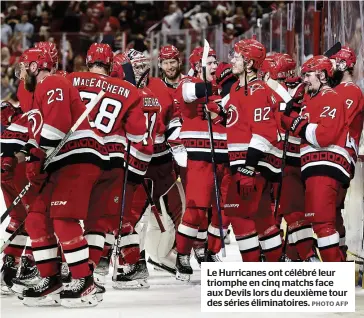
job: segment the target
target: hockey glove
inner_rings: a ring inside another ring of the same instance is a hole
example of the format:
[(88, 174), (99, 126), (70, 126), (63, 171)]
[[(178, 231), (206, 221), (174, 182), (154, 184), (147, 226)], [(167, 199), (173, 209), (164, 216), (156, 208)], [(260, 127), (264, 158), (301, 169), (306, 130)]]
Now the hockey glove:
[(238, 190), (240, 195), (244, 198), (248, 196), (254, 191), (256, 191), (256, 184), (255, 177), (260, 173), (257, 173), (253, 170), (246, 167), (238, 167), (237, 172), (234, 177), (238, 185)]
[(47, 178), (47, 174), (43, 169), (43, 165), (46, 157), (46, 153), (42, 150), (38, 148), (31, 148), (25, 157), (26, 165), (26, 174), (27, 178), (31, 184), (39, 189), (43, 186), (43, 184)]
[(14, 175), (14, 171), (17, 164), (17, 159), (13, 157), (1, 157), (1, 180), (2, 182), (6, 182), (11, 181)]
[(206, 120), (206, 112), (210, 112), (211, 117), (213, 124), (217, 124), (221, 123), (224, 119), (223, 112), (220, 106), (214, 101), (214, 102), (211, 101), (207, 104), (198, 104), (197, 108), (197, 112), (199, 117), (204, 120)]
[(292, 132), (294, 136), (298, 136), (302, 138), (305, 138), (305, 133), (307, 126), (309, 122), (307, 117), (298, 115), (296, 112), (292, 112), (289, 116), (285, 114), (283, 114), (281, 118), (281, 122), (282, 128), (283, 128)]

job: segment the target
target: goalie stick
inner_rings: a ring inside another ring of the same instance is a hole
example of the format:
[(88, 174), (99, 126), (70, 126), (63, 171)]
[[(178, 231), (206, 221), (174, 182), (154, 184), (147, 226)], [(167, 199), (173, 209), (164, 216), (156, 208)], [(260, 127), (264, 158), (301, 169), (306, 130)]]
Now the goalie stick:
[[(268, 78), (267, 85), (279, 95), (283, 99), (286, 104), (286, 107), (284, 113), (288, 115), (291, 113), (293, 105), (293, 100), (291, 96), (287, 90), (280, 84), (275, 80)], [(276, 219), (277, 215), (281, 196), (284, 173), (284, 170), (286, 162), (286, 157), (288, 146), (289, 130), (285, 131), (282, 158), (281, 175), (281, 179), (279, 185), (278, 183), (277, 195), (275, 203), (274, 212), (274, 216)], [(335, 54), (341, 50), (341, 43), (337, 41), (330, 49), (326, 51), (323, 55), (327, 57), (330, 57)], [(286, 231), (282, 251), (281, 262), (285, 257), (288, 238), (288, 222), (286, 225)]]
[[(90, 102), (89, 107), (85, 109), (85, 110), (78, 119), (68, 132), (56, 147), (47, 158), (44, 164), (43, 170), (47, 168), (51, 161), (57, 154), (62, 147), (64, 146), (68, 139), (78, 128), (90, 113), (92, 110), (102, 98), (105, 93), (102, 89), (97, 96)], [(12, 204), (6, 210), (1, 217), (1, 224), (4, 221), (14, 207), (20, 202), (22, 197), (24, 196), (31, 186), (30, 181), (14, 200)], [(1, 254), (4, 250), (19, 233), (21, 229), (25, 222), (25, 219), (19, 226), (11, 235), (6, 242), (2, 245), (1, 250)]]
[[(215, 154), (213, 134), (212, 126), (211, 113), (205, 110), (207, 118), (209, 134), (211, 154), (211, 160), (212, 162), (215, 193), (217, 209), (219, 224), (219, 231), (220, 235), (221, 245), (222, 257), (226, 257), (225, 245), (223, 231), (222, 218), (222, 214), (220, 202), (220, 189), (218, 184), (217, 175), (217, 171), (215, 159)], [(206, 106), (208, 103), (207, 83), (206, 72), (207, 60), (208, 56), (208, 52), (210, 48), (208, 41), (205, 38), (204, 42), (204, 46), (202, 59), (202, 63), (203, 78), (205, 85), (205, 98)]]

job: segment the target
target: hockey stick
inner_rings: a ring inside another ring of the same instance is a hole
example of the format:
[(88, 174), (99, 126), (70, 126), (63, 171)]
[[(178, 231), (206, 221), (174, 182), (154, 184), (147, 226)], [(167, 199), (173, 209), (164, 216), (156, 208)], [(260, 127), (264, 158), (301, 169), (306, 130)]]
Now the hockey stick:
[[(75, 123), (57, 146), (51, 153), (47, 158), (44, 164), (43, 171), (50, 164), (52, 160), (57, 154), (67, 141), (72, 133), (76, 130), (89, 114), (103, 96), (105, 93), (102, 89), (97, 96), (92, 100), (89, 107), (83, 112), (79, 118)], [(22, 197), (26, 194), (31, 186), (31, 183), (29, 182), (13, 201), (12, 203), (2, 215), (0, 224), (2, 224), (14, 207), (20, 202)]]
[[(220, 203), (220, 189), (218, 184), (217, 173), (217, 169), (215, 159), (215, 154), (213, 134), (211, 116), (210, 112), (206, 112), (208, 124), (211, 154), (211, 158), (213, 170), (214, 183), (216, 200), (217, 209), (219, 222), (219, 228), (221, 244), (222, 256), (226, 257), (225, 245), (223, 232), (222, 215), (221, 207)], [(207, 63), (208, 53), (210, 46), (206, 39), (204, 41), (204, 47), (202, 59), (202, 63), (203, 78), (205, 85), (205, 98), (206, 106), (208, 103), (207, 82), (206, 73), (206, 69)]]
[[(69, 138), (77, 129), (101, 99), (105, 93), (102, 89), (99, 93), (91, 102), (75, 123), (68, 132), (57, 146), (47, 158), (44, 164), (43, 170), (47, 168), (51, 161), (57, 154), (59, 151), (65, 144)], [(30, 181), (14, 200), (12, 204), (7, 209), (1, 217), (1, 223), (4, 221), (11, 211), (20, 201), (23, 196), (24, 196), (31, 186)], [(21, 224), (11, 235), (6, 242), (2, 245), (1, 250), (1, 254), (4, 250), (19, 233), (21, 228), (25, 221), (25, 219)]]
[(121, 237), (121, 231), (126, 202), (126, 193), (127, 181), (129, 166), (130, 152), (131, 142), (132, 141), (128, 140), (127, 145), (127, 150), (126, 148), (127, 155), (125, 163), (125, 170), (123, 184), (122, 202), (120, 218), (119, 226), (117, 235), (116, 246), (116, 252), (115, 252), (113, 265), (114, 265), (112, 280), (116, 281), (118, 265), (119, 264), (118, 259), (121, 253), (121, 243), (120, 245)]

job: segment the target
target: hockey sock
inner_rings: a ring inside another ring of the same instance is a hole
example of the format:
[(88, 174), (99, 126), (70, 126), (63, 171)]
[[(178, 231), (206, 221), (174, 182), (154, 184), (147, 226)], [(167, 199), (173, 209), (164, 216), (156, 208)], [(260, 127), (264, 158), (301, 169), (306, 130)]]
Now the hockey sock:
[[(220, 231), (219, 226), (219, 221), (217, 209), (214, 206), (213, 209), (212, 220), (208, 228), (208, 250), (209, 250), (216, 254), (220, 251), (221, 247)], [(228, 227), (230, 223), (230, 218), (225, 215), (224, 210), (221, 210), (222, 216), (223, 235), (225, 239), (225, 235), (226, 237)]]
[[(26, 232), (24, 231), (23, 231), (17, 235), (5, 249), (4, 252), (5, 255), (13, 255), (17, 264), (20, 260), (20, 256), (21, 256), (27, 241), (28, 236)], [(11, 219), (11, 220), (5, 231), (4, 240), (6, 241), (20, 225), (22, 223), (17, 220)]]
[(288, 214), (284, 216), (285, 219), (288, 224), (288, 244), (295, 246), (301, 260), (305, 260), (314, 255), (314, 242), (312, 226), (305, 220), (303, 212), (294, 212)]
[(90, 268), (88, 264), (89, 260), (89, 250), (87, 241), (83, 235), (83, 231), (81, 226), (77, 220), (71, 219), (54, 219), (53, 223), (54, 225), (55, 232), (59, 239), (66, 261), (68, 265), (73, 279), (79, 279), (88, 276), (91, 274)]
[(51, 220), (44, 214), (35, 212), (30, 212), (27, 217), (25, 222), (26, 230), (31, 240), (32, 249), (35, 262), (39, 271), (41, 277), (53, 276), (59, 272), (59, 268), (58, 247), (57, 240), (54, 234), (53, 227)]
[(280, 230), (276, 227), (275, 223), (274, 225), (272, 225), (263, 232), (259, 231), (259, 241), (266, 260), (268, 262), (278, 262), (281, 256), (282, 252), (282, 241), (280, 233)]
[(94, 265), (95, 269), (98, 264), (104, 248), (105, 238), (105, 233), (101, 232), (88, 231), (84, 236), (87, 241), (89, 248), (89, 259)]
[(119, 258), (119, 264), (121, 265), (126, 263), (127, 264), (135, 264), (139, 261), (140, 257), (139, 238), (139, 234), (135, 231), (131, 234), (123, 234), (122, 233), (120, 242), (121, 246), (121, 254)]
[(313, 228), (317, 236), (317, 243), (320, 253), (322, 261), (327, 262), (339, 262), (344, 260), (340, 251), (339, 244), (339, 235), (335, 228), (334, 224), (330, 223), (318, 223), (313, 224)]
[(115, 241), (115, 238), (113, 234), (111, 233), (106, 233), (105, 241), (104, 246), (101, 257), (108, 257), (111, 250)]
[[(183, 216), (182, 221), (178, 227), (178, 231), (176, 235), (176, 239), (177, 249), (178, 253), (186, 255), (190, 253), (195, 240), (197, 239), (198, 231), (202, 219), (206, 217), (206, 225), (207, 223), (206, 210), (197, 208), (187, 208)], [(207, 224), (206, 229), (207, 231)]]
[(193, 247), (194, 249), (203, 248), (205, 243), (207, 239), (208, 224), (208, 220), (207, 213), (204, 213), (200, 222), (200, 226), (199, 227), (197, 236), (193, 244)]
[(252, 220), (246, 219), (239, 217), (230, 217), (230, 219), (238, 246), (239, 248), (242, 259), (245, 262), (260, 262), (260, 250), (258, 236), (255, 226), (255, 222)]

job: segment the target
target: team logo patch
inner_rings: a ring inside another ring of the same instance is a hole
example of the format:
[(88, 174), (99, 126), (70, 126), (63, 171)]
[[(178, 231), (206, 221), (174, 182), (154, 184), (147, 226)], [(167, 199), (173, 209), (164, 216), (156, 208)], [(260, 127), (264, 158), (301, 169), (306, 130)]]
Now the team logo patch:
[(250, 88), (250, 92), (252, 96), (256, 91), (262, 89), (263, 91), (264, 87), (260, 84), (256, 83), (257, 84), (253, 84), (248, 88)]
[(114, 198), (114, 203), (118, 203), (119, 202), (119, 198), (120, 197), (116, 196)]
[(36, 137), (38, 133), (39, 133), (43, 126), (43, 118), (41, 113), (39, 110), (35, 109), (28, 112), (28, 121), (31, 123), (31, 127), (34, 137)]
[(236, 106), (230, 104), (227, 111), (227, 120), (226, 127), (230, 127), (234, 125), (238, 120), (239, 116)]

